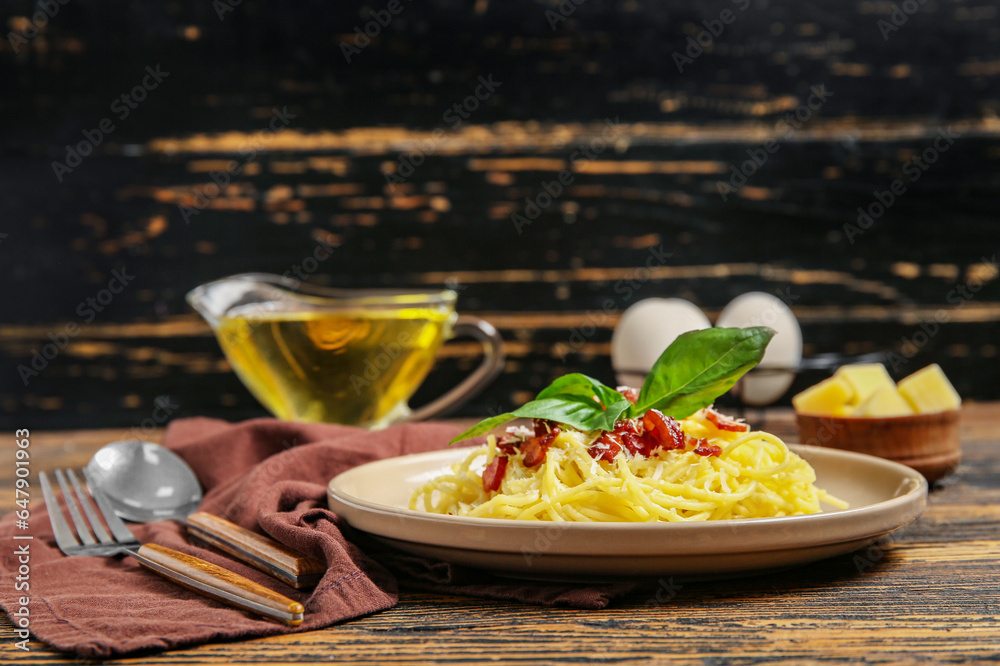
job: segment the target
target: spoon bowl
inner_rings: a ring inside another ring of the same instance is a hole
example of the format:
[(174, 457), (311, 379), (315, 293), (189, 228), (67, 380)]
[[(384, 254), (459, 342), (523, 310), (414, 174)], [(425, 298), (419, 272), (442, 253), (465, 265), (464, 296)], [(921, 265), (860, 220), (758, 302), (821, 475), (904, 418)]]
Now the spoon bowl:
[(87, 466), (87, 472), (110, 501), (119, 516), (133, 522), (148, 522), (160, 520), (183, 519), (195, 511), (202, 501), (202, 490), (193, 470), (178, 456), (171, 451), (155, 443), (137, 440), (112, 442), (98, 450)]
[(314, 586), (326, 571), (324, 565), (312, 558), (293, 551), (280, 543), (216, 516), (197, 510), (202, 500), (202, 489), (194, 472), (184, 460), (163, 446), (147, 441), (128, 440), (110, 443), (98, 450), (85, 468), (89, 481), (106, 496), (115, 514), (129, 521), (143, 523), (164, 520), (175, 520), (183, 524), (190, 534), (297, 588)]

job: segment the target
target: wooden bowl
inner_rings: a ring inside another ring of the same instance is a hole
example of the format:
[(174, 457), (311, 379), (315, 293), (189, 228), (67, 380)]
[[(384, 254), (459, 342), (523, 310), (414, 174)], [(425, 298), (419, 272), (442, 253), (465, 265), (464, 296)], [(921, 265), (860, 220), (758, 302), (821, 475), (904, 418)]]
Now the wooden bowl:
[(920, 472), (931, 483), (955, 470), (961, 458), (959, 431), (959, 409), (944, 412), (894, 417), (834, 417), (796, 413), (800, 442), (804, 444), (842, 449), (883, 457), (906, 465)]

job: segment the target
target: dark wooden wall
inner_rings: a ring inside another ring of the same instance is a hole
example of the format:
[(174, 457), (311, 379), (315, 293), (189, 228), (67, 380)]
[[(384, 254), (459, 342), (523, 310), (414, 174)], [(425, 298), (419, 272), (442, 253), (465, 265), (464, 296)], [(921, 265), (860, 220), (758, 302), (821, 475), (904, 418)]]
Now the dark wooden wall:
[[(791, 2), (568, 1), (558, 2), (400, 0), (400, 13), (347, 63), (341, 45), (390, 3), (244, 2), (219, 15), (225, 1), (164, 3), (69, 0), (31, 40), (8, 36), (29, 33), (34, 3), (11, 0), (0, 9), (0, 192), (0, 260), (7, 294), (0, 317), (0, 426), (37, 428), (150, 425), (156, 400), (169, 400), (171, 416), (205, 414), (237, 419), (264, 413), (231, 373), (208, 329), (183, 301), (186, 290), (213, 278), (244, 271), (287, 272), (303, 262), (320, 240), (340, 246), (308, 279), (338, 286), (453, 286), (460, 293), (460, 309), (493, 320), (506, 338), (510, 360), (501, 379), (462, 412), (471, 415), (521, 402), (556, 375), (581, 370), (611, 382), (609, 339), (619, 313), (641, 297), (678, 296), (692, 300), (713, 316), (734, 296), (753, 289), (785, 294), (802, 322), (807, 354), (907, 351), (923, 320), (948, 319), (896, 375), (939, 361), (967, 399), (1000, 399), (997, 357), (1000, 281), (989, 261), (1000, 248), (997, 195), (1000, 178), (1000, 3), (977, 0), (915, 3), (900, 29), (882, 34), (897, 4), (872, 0)], [(275, 108), (286, 116), (246, 168), (196, 215), (184, 215), (213, 180), (271, 121)], [(444, 389), (473, 363), (471, 345), (455, 344), (420, 393), (425, 397)], [(116, 128), (59, 183), (52, 165), (107, 117)], [(510, 218), (567, 168), (573, 181), (532, 223), (518, 230)], [(718, 183), (772, 137), (778, 147), (738, 191), (722, 199)], [(899, 177), (907, 190), (860, 236), (848, 225)], [(116, 269), (136, 277), (92, 321), (77, 308), (106, 286)], [(24, 382), (18, 368), (73, 323), (80, 327), (63, 350)], [(711, 21), (732, 17), (709, 47), (678, 71), (674, 56)], [(114, 101), (158, 67), (168, 73), (124, 119)], [(959, 135), (914, 182), (905, 164), (932, 146), (941, 128)], [(447, 111), (476, 92), (480, 76), (500, 83), (460, 124)], [(599, 136), (607, 119), (617, 119), (616, 140), (590, 159), (570, 160), (575, 150)], [(389, 188), (385, 176), (424, 142), (426, 156), (405, 183)], [(788, 113), (805, 113), (814, 86), (832, 92), (794, 132), (775, 125)], [(636, 270), (652, 256), (650, 278)], [(793, 390), (820, 378), (807, 372)], [(651, 252), (661, 247), (672, 256), (661, 262)]]

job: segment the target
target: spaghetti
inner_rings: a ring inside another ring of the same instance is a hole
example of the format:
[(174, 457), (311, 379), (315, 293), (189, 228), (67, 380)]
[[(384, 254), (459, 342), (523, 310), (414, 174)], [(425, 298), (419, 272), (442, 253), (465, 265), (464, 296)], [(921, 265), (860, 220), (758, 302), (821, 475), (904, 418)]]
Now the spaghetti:
[[(525, 520), (572, 521), (696, 521), (786, 516), (817, 513), (821, 502), (843, 509), (847, 504), (815, 486), (816, 474), (810, 465), (771, 433), (750, 430), (745, 424), (731, 420), (710, 409), (702, 409), (679, 423), (667, 418), (681, 432), (681, 443), (674, 448), (660, 446), (644, 451), (629, 446), (608, 449), (604, 444), (617, 441), (606, 432), (586, 433), (571, 429), (550, 428), (540, 456), (538, 446), (512, 446), (543, 439), (523, 427), (510, 429), (499, 441), (494, 435), (446, 473), (417, 488), (410, 500), (410, 508), (440, 514)], [(652, 424), (627, 424), (635, 442), (652, 430)]]

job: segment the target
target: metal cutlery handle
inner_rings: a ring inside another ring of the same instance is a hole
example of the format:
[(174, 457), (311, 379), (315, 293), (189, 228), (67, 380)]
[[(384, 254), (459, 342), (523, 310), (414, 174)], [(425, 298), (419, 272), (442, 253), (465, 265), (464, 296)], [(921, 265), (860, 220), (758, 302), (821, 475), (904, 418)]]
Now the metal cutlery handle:
[(187, 554), (154, 544), (145, 544), (136, 550), (129, 550), (143, 566), (183, 586), (231, 605), (275, 619), (291, 626), (299, 626), (303, 620), (304, 607), (299, 603), (226, 569)]
[(296, 588), (310, 587), (316, 584), (325, 572), (325, 566), (312, 558), (302, 555), (267, 537), (253, 532), (219, 517), (203, 512), (194, 512), (184, 522), (191, 534)]

